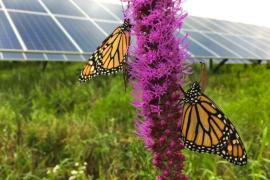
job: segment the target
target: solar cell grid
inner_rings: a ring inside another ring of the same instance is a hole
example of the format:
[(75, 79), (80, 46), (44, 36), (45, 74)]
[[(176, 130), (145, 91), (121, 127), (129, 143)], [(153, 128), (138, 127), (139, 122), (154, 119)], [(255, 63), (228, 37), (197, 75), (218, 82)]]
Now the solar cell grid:
[(66, 0), (42, 0), (43, 2), (48, 8), (52, 13), (56, 14), (60, 14), (74, 16), (80, 16), (82, 17), (83, 15), (70, 1)]
[(37, 0), (2, 0), (6, 8), (10, 9), (14, 9), (23, 10), (32, 11), (45, 12), (45, 11)]
[(253, 45), (251, 45), (251, 43), (246, 40), (245, 41), (242, 37), (236, 36), (228, 36), (234, 39), (237, 43), (242, 44), (240, 45), (248, 49), (252, 52), (258, 55), (260, 58), (267, 59), (267, 57), (266, 53), (261, 50)]
[(82, 10), (91, 18), (101, 19), (112, 20), (117, 20), (109, 13), (102, 8), (97, 2), (89, 0), (71, 0), (74, 2), (79, 6), (81, 10)]
[(112, 33), (115, 28), (121, 25), (120, 23), (114, 23), (106, 22), (96, 21), (97, 24), (109, 34)]
[(235, 28), (234, 24), (230, 22), (226, 21), (222, 21), (210, 19), (207, 19), (213, 22), (217, 25), (221, 27), (225, 27), (223, 29), (224, 33), (231, 34), (236, 34), (240, 35), (238, 34), (242, 34), (244, 33), (237, 28)]
[(102, 3), (100, 3), (104, 6), (110, 11), (118, 17), (118, 19), (122, 19), (124, 16), (123, 17), (123, 12), (122, 12), (123, 10), (121, 5), (115, 4)]
[(71, 35), (72, 33), (72, 35), (75, 40), (79, 45), (85, 52), (89, 52), (94, 51), (99, 44), (104, 40), (105, 36), (97, 29), (93, 23), (87, 20), (77, 20), (65, 18), (57, 18), (60, 22)]
[(217, 24), (214, 23), (216, 22), (206, 18), (202, 20), (200, 17), (200, 19), (198, 18), (193, 18), (194, 21), (201, 26), (205, 28), (209, 29), (209, 31), (216, 32), (224, 33), (227, 31), (224, 31), (224, 26), (220, 26)]
[(265, 52), (265, 53), (269, 52), (270, 48), (269, 44), (267, 45), (263, 43), (260, 39), (252, 37), (243, 37), (252, 44), (254, 44), (254, 46), (259, 47), (261, 47), (259, 48)]
[(3, 49), (21, 49), (21, 47), (18, 40), (17, 40), (16, 36), (11, 27), (4, 13), (2, 12), (0, 12), (0, 48)]
[(247, 29), (247, 25), (245, 25), (237, 23), (238, 24), (233, 25), (241, 32), (242, 35), (249, 36), (258, 36), (260, 35), (259, 32), (252, 30), (250, 29), (253, 27), (249, 26), (248, 27)]
[(225, 49), (219, 44), (218, 44), (214, 41), (205, 36), (203, 33), (195, 32), (188, 31), (187, 33), (194, 39), (195, 39), (210, 49), (216, 50), (215, 51), (219, 56), (224, 57), (238, 58), (240, 57), (231, 52), (226, 49)]
[(243, 48), (240, 44), (236, 43), (233, 39), (231, 39), (225, 35), (226, 36), (224, 36), (217, 34), (213, 33), (209, 34), (211, 33), (205, 33), (208, 34), (212, 38), (222, 44), (227, 47), (231, 47), (229, 48), (232, 49), (240, 55), (241, 55), (241, 57), (258, 58), (260, 58), (255, 54), (254, 54), (250, 51), (244, 47)]
[(58, 27), (50, 17), (46, 16), (34, 15), (20, 13), (13, 13), (15, 12), (11, 13), (10, 14), (20, 33), (28, 49), (37, 50), (43, 50), (66, 51), (76, 51), (76, 49), (73, 45)]
[(190, 17), (186, 19), (186, 22), (190, 25), (192, 29), (196, 30), (205, 31), (211, 31), (211, 29), (206, 26), (202, 25), (202, 24), (197, 22), (198, 20), (198, 19), (194, 17)]
[[(210, 52), (203, 47), (199, 44), (191, 37), (185, 39), (184, 43), (187, 43), (188, 44), (188, 48), (190, 52), (191, 52), (193, 56), (200, 57), (215, 57), (215, 55)], [(181, 37), (185, 36), (185, 33), (183, 32), (181, 32)]]

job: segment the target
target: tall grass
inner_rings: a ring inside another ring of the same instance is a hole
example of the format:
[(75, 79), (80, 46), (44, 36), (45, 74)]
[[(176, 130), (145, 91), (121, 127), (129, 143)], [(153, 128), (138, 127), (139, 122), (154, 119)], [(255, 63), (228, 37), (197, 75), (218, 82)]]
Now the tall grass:
[[(108, 77), (99, 77), (85, 84), (77, 83), (77, 77), (81, 64), (57, 63), (50, 63), (44, 72), (38, 63), (0, 63), (0, 179), (92, 179), (154, 179), (156, 172), (151, 166), (151, 156), (145, 151), (143, 143), (135, 136), (133, 118), (135, 112), (131, 105), (130, 88), (126, 93), (121, 75)], [(239, 65), (227, 65), (217, 74), (211, 74), (206, 92), (224, 111), (239, 131), (246, 147), (249, 159), (247, 166), (237, 167), (214, 155), (200, 154), (184, 150), (187, 157), (185, 172), (192, 179), (270, 179), (270, 152), (269, 148), (270, 136), (270, 109), (270, 91), (269, 86), (270, 70), (263, 66), (249, 67), (245, 68)], [(198, 77), (195, 72), (194, 78)]]

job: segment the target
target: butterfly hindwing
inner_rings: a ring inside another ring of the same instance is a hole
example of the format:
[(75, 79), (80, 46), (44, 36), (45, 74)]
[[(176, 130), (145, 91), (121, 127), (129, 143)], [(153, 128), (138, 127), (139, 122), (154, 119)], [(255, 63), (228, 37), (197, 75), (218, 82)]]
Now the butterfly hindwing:
[(94, 60), (94, 56), (92, 56), (89, 60), (87, 64), (85, 64), (83, 70), (82, 69), (81, 74), (79, 80), (82, 82), (84, 82), (92, 78), (92, 77), (96, 77), (94, 76), (99, 75), (99, 72), (97, 70), (96, 61)]
[(200, 91), (200, 87), (198, 83), (194, 83), (189, 91), (185, 93), (183, 109), (183, 113), (182, 120), (180, 124), (181, 136), (184, 144), (188, 149), (199, 152), (206, 152), (220, 155), (221, 156), (231, 162), (238, 165), (242, 165), (246, 164), (247, 160), (245, 149), (239, 135), (234, 127), (228, 118), (224, 114), (216, 104), (209, 98)]
[(229, 131), (230, 133), (229, 139), (227, 141), (226, 145), (222, 147), (223, 148), (219, 150), (217, 154), (218, 154), (224, 158), (225, 159), (237, 165), (245, 165), (247, 162), (247, 155), (242, 141), (236, 130), (232, 124), (230, 124), (231, 127)]

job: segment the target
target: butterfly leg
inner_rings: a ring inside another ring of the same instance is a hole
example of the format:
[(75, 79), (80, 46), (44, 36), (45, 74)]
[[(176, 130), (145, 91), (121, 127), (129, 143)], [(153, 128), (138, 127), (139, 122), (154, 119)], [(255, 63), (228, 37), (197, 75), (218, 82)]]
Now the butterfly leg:
[(125, 61), (123, 64), (123, 79), (124, 81), (125, 93), (126, 91), (129, 80), (128, 73), (128, 65)]

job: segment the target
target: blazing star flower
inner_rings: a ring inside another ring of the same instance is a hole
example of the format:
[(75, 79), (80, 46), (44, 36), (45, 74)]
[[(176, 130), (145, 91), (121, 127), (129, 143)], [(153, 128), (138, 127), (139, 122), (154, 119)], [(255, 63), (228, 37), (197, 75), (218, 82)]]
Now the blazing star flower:
[(134, 88), (133, 94), (134, 98), (134, 106), (138, 109), (140, 113), (137, 117), (144, 117), (140, 120), (136, 121), (137, 132), (139, 136), (143, 138), (147, 149), (151, 151), (153, 156), (152, 164), (160, 170), (160, 174), (156, 179), (160, 180), (169, 179), (188, 179), (182, 174), (184, 157), (181, 152), (184, 146), (181, 144), (180, 137), (179, 123), (182, 112), (182, 108), (178, 102), (182, 95), (179, 86), (185, 74), (184, 66), (184, 62), (187, 57), (186, 45), (182, 44), (185, 37), (177, 38), (176, 33), (179, 33), (180, 28), (186, 15), (182, 10), (180, 0), (133, 0), (129, 2), (129, 7), (127, 11), (128, 16), (131, 20), (133, 26), (132, 33), (136, 39), (136, 43), (130, 53), (136, 58), (129, 64), (131, 68), (130, 73), (134, 80), (132, 84)]

